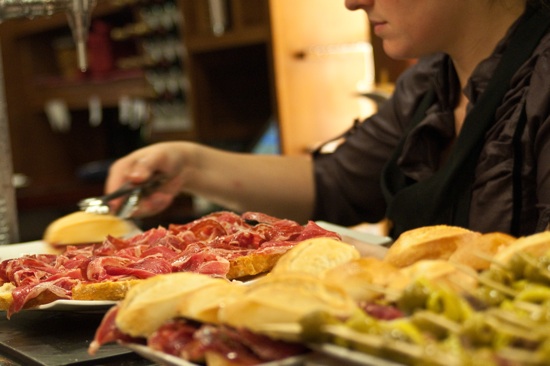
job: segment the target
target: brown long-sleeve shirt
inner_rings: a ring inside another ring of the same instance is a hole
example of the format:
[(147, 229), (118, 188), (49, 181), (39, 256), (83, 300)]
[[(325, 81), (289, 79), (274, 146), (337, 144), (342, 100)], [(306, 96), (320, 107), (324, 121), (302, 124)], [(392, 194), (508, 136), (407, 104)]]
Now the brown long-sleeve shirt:
[[(406, 130), (419, 103), (429, 88), (435, 88), (437, 99), (429, 109), (426, 118), (409, 133), (398, 165), (408, 177), (420, 181), (432, 175), (440, 166), (442, 157), (455, 140), (454, 108), (460, 91), (456, 74), (448, 56), (437, 54), (423, 59), (406, 71), (398, 81), (392, 98), (382, 106), (378, 113), (352, 128), (345, 136), (345, 141), (331, 154), (314, 154), (316, 193), (315, 218), (348, 225), (364, 222), (376, 222), (385, 216), (386, 205), (380, 184), (381, 172)], [(513, 136), (522, 111), (525, 107), (526, 125), (520, 144), (523, 157), (521, 173), (522, 196), (520, 234), (528, 234), (547, 226), (550, 215), (550, 33), (547, 33), (531, 56), (515, 74), (510, 87), (496, 113), (495, 122), (485, 136), (485, 142), (479, 158), (472, 187), (469, 221), (469, 228), (482, 232), (500, 231), (510, 232), (513, 208), (513, 167), (514, 163)], [(485, 89), (509, 40), (510, 33), (500, 43), (490, 57), (478, 65), (463, 91), (469, 100), (471, 109)]]

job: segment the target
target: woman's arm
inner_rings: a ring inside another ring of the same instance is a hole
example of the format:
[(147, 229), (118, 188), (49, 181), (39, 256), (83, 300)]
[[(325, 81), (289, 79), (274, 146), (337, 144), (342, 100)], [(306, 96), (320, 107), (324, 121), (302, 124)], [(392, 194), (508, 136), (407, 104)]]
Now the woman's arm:
[[(135, 216), (153, 215), (167, 208), (175, 196), (183, 192), (200, 196), (226, 208), (240, 212), (245, 211), (258, 211), (303, 222), (310, 217), (313, 207), (314, 194), (313, 171), (311, 160), (307, 157), (297, 157), (269, 155), (257, 155), (228, 152), (189, 142), (169, 142), (151, 145), (136, 151), (116, 161), (111, 167), (106, 185), (106, 192), (111, 192), (126, 182), (140, 183), (156, 172), (161, 174), (167, 179), (157, 191), (142, 201)], [(113, 202), (114, 209), (121, 202)]]

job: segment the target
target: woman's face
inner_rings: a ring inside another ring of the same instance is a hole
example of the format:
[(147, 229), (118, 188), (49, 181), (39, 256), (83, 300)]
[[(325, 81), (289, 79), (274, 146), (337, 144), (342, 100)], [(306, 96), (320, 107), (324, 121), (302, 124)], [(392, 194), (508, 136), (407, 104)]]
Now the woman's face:
[(436, 52), (446, 52), (460, 34), (460, 20), (467, 11), (468, 0), (345, 0), (346, 7), (351, 10), (363, 10), (367, 13), (375, 35), (382, 39), (385, 52), (391, 57), (399, 59), (408, 58), (415, 58)]

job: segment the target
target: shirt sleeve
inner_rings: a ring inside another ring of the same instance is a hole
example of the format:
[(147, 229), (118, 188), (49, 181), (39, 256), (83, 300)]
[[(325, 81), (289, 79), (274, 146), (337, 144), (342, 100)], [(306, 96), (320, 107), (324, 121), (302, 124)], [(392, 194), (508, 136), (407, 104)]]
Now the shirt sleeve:
[(314, 153), (315, 206), (313, 220), (323, 220), (346, 226), (367, 222), (377, 222), (384, 218), (386, 207), (380, 183), (381, 173), (385, 164), (400, 140), (420, 100), (429, 87), (436, 64), (435, 59), (421, 60), (402, 74), (397, 83), (392, 97), (382, 105), (377, 113), (354, 126), (343, 135), (337, 148), (332, 153), (323, 153), (321, 148)]
[(531, 87), (528, 95), (526, 108), (530, 119), (539, 122), (532, 127), (530, 132), (533, 136), (534, 141), (533, 148), (534, 158), (536, 162), (536, 189), (537, 207), (539, 214), (539, 221), (537, 227), (537, 231), (541, 231), (546, 229), (550, 223), (550, 87), (550, 74), (547, 67), (550, 63), (550, 48), (547, 48), (540, 56), (533, 74)]

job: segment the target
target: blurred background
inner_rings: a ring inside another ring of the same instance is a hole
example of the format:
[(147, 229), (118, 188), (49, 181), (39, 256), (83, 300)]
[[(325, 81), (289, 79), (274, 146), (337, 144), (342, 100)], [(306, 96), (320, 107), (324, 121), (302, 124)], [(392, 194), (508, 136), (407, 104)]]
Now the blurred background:
[[(16, 194), (20, 242), (40, 239), (46, 226), (57, 218), (76, 210), (79, 199), (101, 194), (108, 167), (113, 160), (147, 144), (169, 140), (190, 140), (233, 151), (276, 154), (304, 154), (350, 127), (355, 119), (361, 119), (375, 112), (378, 104), (390, 93), (395, 79), (410, 63), (388, 59), (382, 52), (380, 42), (371, 38), (366, 13), (346, 10), (341, 0), (99, 0), (93, 11), (87, 45), (89, 66), (86, 72), (79, 71), (74, 42), (64, 14), (32, 19), (9, 20), (0, 24), (0, 33), (6, 105)], [(216, 208), (199, 198), (182, 195), (165, 213), (139, 222), (144, 229), (170, 223), (186, 222)]]

